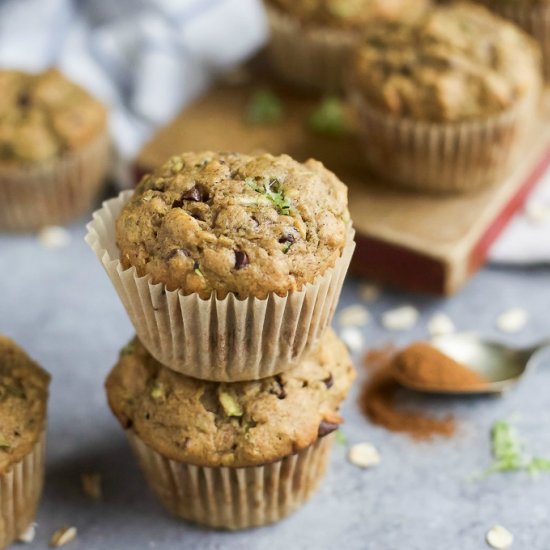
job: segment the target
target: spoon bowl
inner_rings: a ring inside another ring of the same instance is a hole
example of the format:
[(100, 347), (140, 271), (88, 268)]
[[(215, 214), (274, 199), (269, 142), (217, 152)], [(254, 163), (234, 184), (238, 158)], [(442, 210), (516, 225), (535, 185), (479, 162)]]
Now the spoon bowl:
[(500, 343), (486, 340), (475, 334), (469, 333), (454, 333), (435, 338), (430, 342), (432, 346), (452, 359), (482, 376), (488, 383), (467, 389), (462, 388), (458, 389), (429, 387), (415, 387), (409, 380), (399, 377), (399, 382), (410, 389), (421, 390), (428, 393), (451, 394), (487, 394), (496, 393), (500, 394), (514, 387), (529, 368), (535, 364), (531, 359), (537, 351), (550, 344), (550, 339), (526, 349), (516, 349)]

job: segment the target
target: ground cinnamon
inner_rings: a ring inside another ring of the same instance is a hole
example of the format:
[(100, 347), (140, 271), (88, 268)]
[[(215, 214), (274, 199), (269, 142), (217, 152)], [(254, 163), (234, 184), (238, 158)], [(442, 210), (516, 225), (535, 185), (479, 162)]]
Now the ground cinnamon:
[(360, 394), (359, 403), (362, 411), (373, 423), (380, 425), (392, 431), (404, 433), (418, 440), (425, 440), (438, 435), (448, 437), (452, 436), (457, 428), (454, 418), (450, 415), (443, 418), (435, 418), (427, 415), (421, 411), (403, 407), (399, 402), (402, 395), (406, 392), (396, 380), (392, 372), (394, 367), (392, 361), (395, 357), (395, 350), (389, 346), (384, 348), (371, 350), (365, 357), (365, 365), (371, 373)]
[(428, 343), (417, 342), (397, 353), (393, 360), (393, 372), (396, 379), (409, 387), (421, 390), (450, 391), (465, 391), (484, 388), (489, 382), (478, 373), (451, 358)]

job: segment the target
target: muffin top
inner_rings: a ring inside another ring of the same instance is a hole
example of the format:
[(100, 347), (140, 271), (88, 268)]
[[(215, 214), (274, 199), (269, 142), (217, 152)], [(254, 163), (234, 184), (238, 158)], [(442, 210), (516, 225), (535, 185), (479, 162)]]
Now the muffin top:
[(32, 449), (42, 432), (45, 422), (48, 395), (49, 375), (28, 357), (28, 355), (9, 338), (0, 335), (0, 473), (6, 472), (11, 466), (24, 458)]
[(102, 132), (106, 127), (106, 108), (79, 86), (69, 81), (57, 70), (51, 69), (39, 74), (30, 74), (14, 70), (0, 70), (0, 163), (39, 163), (71, 152), (85, 145)]
[(292, 16), (298, 18), (305, 24), (316, 24), (347, 28), (363, 28), (366, 24), (375, 20), (414, 20), (424, 12), (429, 4), (429, 0), (268, 0), (271, 4)]
[(181, 289), (185, 294), (197, 293), (203, 298), (209, 298), (214, 292), (220, 299), (232, 292), (240, 298), (251, 296), (262, 298), (273, 292), (283, 295), (292, 290), (297, 290), (334, 265), (344, 249), (349, 229), (346, 186), (320, 163), (310, 160), (302, 164), (285, 155), (276, 157), (270, 155), (252, 156), (233, 153), (184, 153), (172, 158), (154, 173), (144, 177), (117, 220), (116, 232), (121, 261), (125, 268), (135, 266), (139, 275), (150, 274), (154, 283), (164, 283), (169, 290)]
[(109, 405), (124, 428), (131, 428), (141, 440), (164, 456), (174, 460), (209, 467), (226, 466), (239, 467), (260, 465), (276, 461), (311, 445), (320, 437), (336, 429), (342, 420), (338, 413), (339, 405), (346, 395), (355, 375), (348, 353), (343, 343), (329, 330), (316, 350), (291, 372), (252, 382), (221, 383), (202, 381), (188, 377), (163, 366), (148, 353), (137, 338), (122, 351), (119, 361), (110, 374), (106, 383)]
[(480, 6), (467, 3), (459, 3), (434, 8), (417, 24), (385, 23), (371, 27), (365, 32), (364, 41), (354, 60), (353, 82), (371, 106), (392, 114), (417, 120), (458, 122), (487, 117), (504, 111), (530, 92), (537, 92), (541, 81), (540, 54), (534, 41), (524, 32)]

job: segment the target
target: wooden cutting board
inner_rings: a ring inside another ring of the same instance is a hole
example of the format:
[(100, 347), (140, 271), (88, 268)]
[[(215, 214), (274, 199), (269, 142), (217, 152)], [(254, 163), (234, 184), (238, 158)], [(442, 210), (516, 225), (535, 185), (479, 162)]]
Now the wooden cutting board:
[(341, 138), (320, 137), (307, 130), (306, 120), (318, 104), (318, 99), (284, 87), (270, 85), (284, 102), (285, 114), (281, 121), (271, 125), (255, 126), (246, 123), (243, 116), (252, 93), (259, 86), (258, 82), (234, 86), (222, 85), (200, 98), (157, 134), (138, 156), (135, 169), (138, 177), (165, 161), (169, 156), (188, 150), (212, 150), (245, 152), (266, 151), (276, 154), (287, 153), (297, 159), (318, 158), (350, 187), (350, 210), (358, 236), (358, 246), (352, 264), (352, 271), (379, 281), (411, 290), (442, 294), (455, 293), (485, 261), (488, 249), (515, 212), (522, 206), (527, 195), (550, 164), (550, 109), (544, 109), (520, 162), (507, 180), (496, 186), (478, 193), (461, 196), (440, 196), (406, 193), (394, 189), (384, 182), (375, 180), (363, 166), (360, 148), (353, 135)]

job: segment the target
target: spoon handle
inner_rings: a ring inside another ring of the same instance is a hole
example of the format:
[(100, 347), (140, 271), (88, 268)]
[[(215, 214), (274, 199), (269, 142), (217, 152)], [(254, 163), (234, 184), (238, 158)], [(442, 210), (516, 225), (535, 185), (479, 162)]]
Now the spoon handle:
[(537, 344), (538, 345), (533, 346), (527, 350), (526, 351), (531, 355), (548, 346), (550, 346), (550, 337), (548, 337), (543, 340)]

